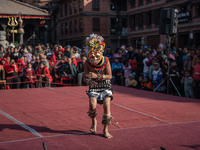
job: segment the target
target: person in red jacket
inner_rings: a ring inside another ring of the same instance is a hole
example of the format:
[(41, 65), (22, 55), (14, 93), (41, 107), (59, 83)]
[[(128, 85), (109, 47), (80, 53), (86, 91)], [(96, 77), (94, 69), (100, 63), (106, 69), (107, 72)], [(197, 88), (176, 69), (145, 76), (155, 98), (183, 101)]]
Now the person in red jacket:
[(194, 88), (196, 96), (199, 100), (200, 98), (200, 55), (198, 55), (196, 59), (196, 66), (194, 67), (193, 78), (195, 86), (195, 90)]
[(39, 87), (42, 87), (42, 83), (46, 82), (46, 86), (48, 86), (49, 82), (52, 82), (52, 76), (50, 74), (49, 70), (44, 64), (44, 62), (40, 62), (39, 67), (37, 70), (37, 77), (39, 80)]
[[(23, 74), (23, 72), (26, 67), (26, 66), (23, 61), (22, 59), (17, 59), (18, 73), (19, 78), (20, 77), (21, 82), (25, 82), (25, 78)], [(21, 83), (20, 88), (24, 88), (25, 86), (25, 84), (23, 83)]]
[(29, 62), (27, 65), (27, 67), (25, 71), (24, 70), (24, 74), (26, 81), (29, 83), (27, 83), (30, 88), (33, 88), (33, 84), (35, 83), (35, 72), (33, 68), (32, 69), (32, 64)]
[(4, 65), (4, 68), (6, 72), (6, 81), (8, 84), (7, 89), (17, 88), (18, 89), (20, 85), (20, 79), (18, 75), (18, 69), (17, 65), (16, 65), (14, 60), (12, 59), (10, 64)]

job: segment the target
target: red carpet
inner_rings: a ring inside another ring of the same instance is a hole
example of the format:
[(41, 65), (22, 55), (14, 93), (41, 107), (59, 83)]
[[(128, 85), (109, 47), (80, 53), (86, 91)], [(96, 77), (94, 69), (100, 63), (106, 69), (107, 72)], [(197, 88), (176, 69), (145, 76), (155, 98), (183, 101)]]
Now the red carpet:
[[(44, 140), (48, 150), (53, 150), (74, 149), (78, 150), (82, 149), (89, 150), (95, 149), (99, 150), (104, 149), (150, 150), (158, 150), (162, 147), (168, 150), (196, 150), (200, 149), (200, 101), (198, 100), (185, 98), (150, 92), (123, 87), (114, 86), (114, 99), (111, 103), (111, 109), (113, 117), (119, 122), (118, 126), (114, 121), (110, 128), (110, 133), (115, 137), (111, 139), (106, 139), (102, 137), (102, 131), (101, 118), (103, 113), (102, 106), (98, 105), (97, 110), (98, 118), (98, 131), (97, 135), (88, 134), (91, 121), (86, 112), (88, 111), (88, 98), (86, 94), (87, 87), (44, 88), (40, 89), (30, 89), (10, 90), (0, 91), (0, 108), (1, 112), (0, 119), (0, 150), (43, 150), (42, 143)], [(25, 129), (8, 117), (6, 114), (34, 130), (33, 133)]]

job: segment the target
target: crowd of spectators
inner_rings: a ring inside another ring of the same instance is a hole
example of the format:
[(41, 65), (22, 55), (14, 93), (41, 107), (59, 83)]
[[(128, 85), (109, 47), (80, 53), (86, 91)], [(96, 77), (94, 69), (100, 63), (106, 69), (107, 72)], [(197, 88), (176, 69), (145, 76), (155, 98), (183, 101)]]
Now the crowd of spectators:
[[(195, 47), (173, 48), (167, 48), (161, 44), (155, 49), (149, 46), (140, 46), (135, 48), (130, 45), (122, 45), (121, 47), (114, 50), (107, 46), (104, 51), (104, 55), (110, 59), (113, 77), (112, 80), (112, 84), (131, 87), (145, 90), (154, 91), (176, 95), (180, 92), (182, 96), (194, 98), (200, 98), (200, 48)], [(84, 85), (83, 80), (84, 64), (87, 59), (87, 53), (86, 49), (68, 45), (64, 47), (64, 46), (58, 44), (53, 46), (49, 44), (33, 46), (29, 45), (22, 47), (20, 46), (16, 47), (12, 44), (6, 49), (0, 46), (0, 68), (4, 68), (6, 76), (7, 88), (28, 88), (49, 86), (51, 83), (51, 86), (72, 85)], [(0, 80), (2, 80), (2, 71), (1, 73)], [(1, 84), (0, 88), (5, 88)]]

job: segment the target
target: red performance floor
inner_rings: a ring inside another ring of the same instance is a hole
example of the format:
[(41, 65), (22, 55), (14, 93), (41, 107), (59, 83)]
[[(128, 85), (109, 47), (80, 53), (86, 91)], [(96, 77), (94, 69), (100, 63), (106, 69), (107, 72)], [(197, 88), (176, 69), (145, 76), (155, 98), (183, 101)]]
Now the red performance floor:
[(36, 89), (0, 90), (0, 150), (44, 150), (43, 146), (43, 142), (45, 142), (47, 150), (113, 150), (162, 150), (200, 150), (200, 100), (173, 96), (145, 91), (124, 87), (114, 86), (114, 99), (111, 103), (112, 116), (120, 123), (117, 124), (113, 121), (109, 128), (111, 133), (114, 137), (111, 139), (107, 139), (102, 136), (103, 127), (101, 123), (101, 119), (103, 114), (103, 110), (101, 105), (97, 106), (98, 133), (95, 135), (90, 134), (89, 130), (91, 123), (91, 119), (87, 116), (88, 106), (88, 98), (86, 94), (87, 87), (81, 87), (47, 88)]

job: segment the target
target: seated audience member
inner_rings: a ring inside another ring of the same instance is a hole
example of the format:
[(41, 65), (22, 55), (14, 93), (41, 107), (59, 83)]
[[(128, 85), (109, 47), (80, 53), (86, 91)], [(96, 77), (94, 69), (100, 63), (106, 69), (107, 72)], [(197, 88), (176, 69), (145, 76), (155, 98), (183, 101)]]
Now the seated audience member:
[(37, 77), (39, 81), (39, 87), (41, 87), (45, 85), (46, 82), (46, 86), (49, 86), (49, 82), (52, 82), (52, 76), (50, 74), (49, 70), (44, 64), (44, 62), (40, 62), (39, 67), (37, 70)]
[(57, 58), (56, 59), (57, 61), (62, 59), (62, 52), (58, 52)]
[[(3, 68), (4, 68), (5, 63), (6, 65), (5, 59), (1, 58), (3, 59), (0, 59), (0, 69)], [(3, 80), (3, 71), (0, 70), (0, 80)], [(0, 89), (2, 87), (0, 84)]]
[(134, 75), (130, 74), (129, 77), (129, 82), (128, 86), (131, 87), (137, 87), (137, 83), (138, 84), (136, 80), (134, 79)]
[[(154, 90), (158, 87), (162, 80), (162, 71), (161, 71), (159, 63), (155, 63), (154, 65), (154, 69), (151, 76), (152, 84), (153, 84), (153, 88)], [(160, 91), (161, 88), (160, 87), (156, 90), (159, 91)]]
[(72, 54), (71, 47), (70, 45), (67, 45), (65, 50), (64, 51), (63, 55), (67, 57), (67, 58), (71, 58), (73, 53)]
[(6, 65), (10, 65), (11, 63), (11, 59), (8, 55), (8, 57), (6, 57)]
[(35, 83), (34, 79), (35, 81), (35, 72), (33, 68), (32, 69), (32, 64), (29, 62), (27, 65), (27, 67), (24, 72), (24, 74), (26, 82), (29, 82), (27, 84), (29, 88), (33, 88), (33, 84)]
[(15, 63), (14, 59), (12, 59), (10, 63), (10, 64), (4, 66), (4, 68), (6, 72), (6, 81), (8, 84), (7, 88), (10, 89), (11, 87), (11, 89), (15, 88), (18, 89), (20, 85), (20, 79), (18, 75), (18, 68), (16, 64)]
[(50, 65), (49, 66), (49, 62), (46, 58), (46, 55), (42, 54), (39, 55), (40, 61), (42, 61), (43, 62), (45, 66), (49, 69)]
[(138, 79), (136, 88), (141, 89), (141, 87), (143, 80), (143, 76), (139, 76)]
[(78, 79), (78, 85), (81, 86), (82, 86), (83, 77), (84, 69), (84, 65), (87, 59), (84, 55), (82, 58), (82, 61), (78, 62), (77, 69), (78, 78), (77, 76)]
[[(65, 77), (66, 78), (74, 79), (76, 76), (77, 71), (75, 66), (72, 62), (72, 60), (73, 59), (69, 58), (68, 57), (67, 62), (65, 62), (62, 66), (60, 70), (60, 74), (59, 77), (61, 78)], [(71, 80), (65, 80), (67, 81), (63, 81), (66, 83), (71, 83)]]
[(17, 48), (15, 48), (14, 51), (10, 56), (11, 59), (14, 59), (15, 63), (17, 60), (18, 59), (21, 57), (21, 54), (19, 53)]
[(52, 72), (54, 67), (56, 63), (56, 59), (55, 55), (54, 55), (50, 57), (49, 60), (50, 68), (48, 69)]
[(45, 54), (47, 57), (47, 59), (49, 59), (54, 55), (52, 50), (49, 48), (47, 48), (47, 52), (46, 50)]
[(181, 81), (181, 82), (184, 86), (184, 89), (185, 97), (192, 98), (194, 98), (193, 89), (193, 79), (190, 75), (190, 71), (185, 71), (184, 76)]
[(79, 51), (77, 47), (75, 47), (75, 54), (74, 54), (76, 59), (81, 59), (80, 56)]
[(141, 85), (141, 89), (151, 91), (153, 90), (153, 86), (151, 82), (149, 77), (148, 76), (144, 78), (143, 81)]
[(26, 57), (27, 58), (27, 62), (30, 62), (32, 59), (32, 54), (26, 49), (24, 49), (23, 52), (23, 57)]
[(36, 57), (35, 61), (32, 66), (32, 68), (34, 69), (35, 73), (39, 67), (40, 60), (39, 57), (40, 56)]
[(112, 84), (124, 85), (124, 81), (123, 72), (124, 71), (123, 68), (122, 64), (120, 63), (118, 58), (115, 58), (115, 62), (113, 62), (111, 66), (112, 72)]

